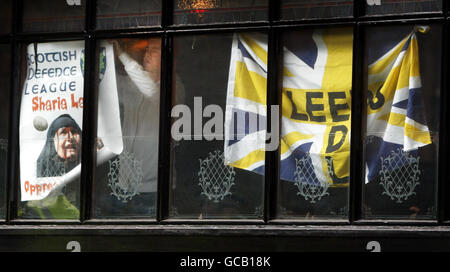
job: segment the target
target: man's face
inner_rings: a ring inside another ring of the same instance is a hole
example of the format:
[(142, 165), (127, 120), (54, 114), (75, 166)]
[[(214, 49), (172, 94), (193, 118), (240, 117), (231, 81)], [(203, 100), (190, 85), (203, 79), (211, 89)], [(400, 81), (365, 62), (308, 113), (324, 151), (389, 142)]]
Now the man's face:
[(144, 55), (143, 64), (144, 69), (148, 72), (150, 76), (155, 82), (159, 82), (160, 81), (161, 49), (161, 39), (157, 38), (150, 38), (152, 39), (148, 39), (148, 44)]
[(80, 144), (81, 137), (77, 130), (71, 127), (62, 127), (56, 131), (54, 139), (55, 149), (59, 157), (65, 160), (73, 161), (78, 159)]

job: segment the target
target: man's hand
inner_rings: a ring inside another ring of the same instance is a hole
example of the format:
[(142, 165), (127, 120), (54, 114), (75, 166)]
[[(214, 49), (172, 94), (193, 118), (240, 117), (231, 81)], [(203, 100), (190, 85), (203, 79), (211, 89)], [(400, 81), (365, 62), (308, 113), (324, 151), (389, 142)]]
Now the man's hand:
[(104, 146), (103, 141), (99, 138), (97, 138), (96, 149), (98, 151), (100, 151)]
[(123, 48), (122, 43), (121, 41), (116, 39), (117, 40), (109, 40), (107, 41), (113, 44), (114, 51), (115, 51), (117, 55), (121, 55), (124, 51)]

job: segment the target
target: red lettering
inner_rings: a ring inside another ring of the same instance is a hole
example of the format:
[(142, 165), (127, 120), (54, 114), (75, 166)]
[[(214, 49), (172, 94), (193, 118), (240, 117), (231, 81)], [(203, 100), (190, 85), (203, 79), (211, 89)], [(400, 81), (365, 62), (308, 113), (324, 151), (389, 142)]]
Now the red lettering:
[(61, 109), (66, 110), (67, 108), (67, 104), (65, 99), (62, 99), (61, 102)]
[(32, 101), (33, 105), (32, 107), (32, 111), (36, 111), (37, 110), (39, 106), (37, 100), (38, 102), (38, 97), (33, 97)]
[(77, 102), (74, 94), (71, 94), (72, 107), (75, 108), (83, 108), (83, 97), (80, 97)]
[(78, 108), (78, 104), (79, 103), (75, 102), (75, 98), (74, 94), (71, 94), (72, 107), (74, 108)]
[(60, 99), (58, 96), (58, 99), (52, 100), (53, 104), (53, 108), (57, 108), (56, 107), (60, 108)]
[(36, 110), (43, 111), (49, 111), (66, 110), (67, 108), (67, 103), (66, 99), (58, 97), (55, 99), (48, 100), (44, 100), (40, 97), (37, 96), (32, 98), (32, 111), (38, 111)]
[(41, 184), (31, 185), (29, 181), (25, 181), (24, 186), (25, 192), (30, 193), (30, 195), (33, 195), (34, 192), (37, 196), (38, 195), (47, 191), (51, 191), (52, 188), (56, 186), (56, 182), (52, 183), (47, 183)]
[(51, 111), (52, 109), (52, 107), (51, 100), (47, 100), (46, 103), (46, 109), (47, 111)]

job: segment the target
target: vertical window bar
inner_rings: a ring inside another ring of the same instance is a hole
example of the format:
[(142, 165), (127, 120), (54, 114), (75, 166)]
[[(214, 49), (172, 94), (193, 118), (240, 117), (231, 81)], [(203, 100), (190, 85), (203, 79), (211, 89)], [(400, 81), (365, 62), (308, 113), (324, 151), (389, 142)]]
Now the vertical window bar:
[(82, 159), (80, 183), (80, 220), (83, 222), (90, 218), (92, 191), (92, 182), (94, 175), (96, 160), (97, 119), (98, 87), (98, 66), (96, 62), (97, 51), (96, 40), (92, 38), (92, 36), (85, 37), (85, 69), (84, 92), (84, 98), (82, 138)]
[(170, 184), (169, 180), (170, 176), (170, 159), (171, 128), (170, 130), (171, 119), (172, 81), (173, 63), (172, 37), (166, 32), (163, 37), (162, 42), (161, 71), (161, 81), (160, 90), (163, 95), (160, 95), (160, 124), (158, 168), (157, 213), (157, 220), (160, 221), (166, 218), (169, 213), (169, 198)]
[(13, 3), (13, 9), (12, 7), (13, 16), (11, 17), (13, 21), (12, 22), (12, 27), (11, 32), (14, 37), (17, 33), (22, 31), (22, 27), (23, 5), (23, 0), (14, 0)]
[(363, 177), (362, 169), (364, 169), (363, 154), (363, 141), (362, 137), (363, 123), (362, 115), (363, 113), (364, 89), (362, 77), (363, 68), (364, 46), (365, 45), (363, 31), (359, 23), (359, 18), (365, 15), (366, 1), (355, 1), (354, 2), (353, 15), (356, 22), (353, 29), (353, 61), (352, 65), (353, 69), (352, 80), (352, 103), (351, 116), (350, 169), (349, 196), (349, 221), (351, 223), (360, 218), (361, 214)]
[[(450, 96), (447, 95), (447, 91), (448, 85), (447, 76), (449, 56), (448, 51), (449, 50), (448, 37), (449, 33), (448, 28), (449, 23), (448, 19), (444, 21), (444, 25), (442, 29), (442, 43), (441, 84), (441, 94), (440, 92), (441, 101), (440, 110), (441, 108), (439, 139), (447, 139), (447, 126), (448, 122), (447, 115), (447, 108), (449, 104)], [(438, 209), (437, 218), (439, 223), (441, 223), (449, 217), (447, 214), (449, 202), (449, 198), (445, 196), (449, 189), (445, 184), (450, 174), (448, 168), (445, 164), (446, 163), (446, 159), (445, 155), (448, 154), (448, 145), (445, 140), (440, 140), (438, 150), (439, 150), (438, 159), (438, 189), (437, 187), (438, 194), (438, 203), (437, 205)]]
[[(97, 128), (98, 81), (98, 67), (96, 60), (98, 55), (96, 41), (90, 34), (85, 37), (85, 55), (84, 98), (82, 138), (82, 160), (80, 180), (80, 222), (90, 219), (91, 206), (92, 200), (92, 184), (96, 163), (96, 150)], [(87, 0), (86, 5), (86, 28), (88, 31), (92, 30), (95, 23), (95, 0)]]
[(362, 1), (354, 0), (353, 6), (353, 15), (355, 19), (356, 19), (365, 15), (366, 11), (367, 2), (366, 1)]
[(19, 131), (20, 92), (19, 88), (20, 84), (20, 64), (21, 60), (20, 55), (20, 45), (16, 39), (16, 33), (21, 29), (21, 20), (22, 0), (13, 1), (12, 16), (12, 26), (11, 33), (12, 37), (11, 42), (11, 52), (10, 89), (9, 103), (10, 103), (9, 121), (7, 167), (7, 190), (6, 194), (7, 208), (7, 213), (6, 218), (7, 222), (11, 221), (15, 216), (17, 212), (18, 181), (19, 177), (18, 160), (19, 149), (18, 145)]
[(276, 21), (280, 20), (281, 6), (281, 5), (280, 1), (276, 0), (269, 0), (269, 22), (272, 23)]
[[(272, 116), (271, 109), (273, 105), (280, 105), (279, 101), (281, 100), (278, 85), (279, 85), (278, 78), (279, 65), (280, 59), (278, 58), (279, 52), (280, 35), (275, 28), (271, 27), (269, 30), (268, 45), (268, 56), (267, 91), (267, 114), (267, 132), (269, 132), (273, 135), (273, 130), (278, 129), (278, 135), (280, 135), (280, 114), (278, 117), (278, 127), (272, 127)], [(264, 205), (265, 210), (264, 217), (265, 222), (275, 218), (276, 214), (277, 194), (277, 186), (279, 178), (279, 169), (280, 161), (279, 144), (277, 148), (278, 149), (269, 151), (266, 148), (265, 157), (265, 172)], [(269, 139), (269, 141), (278, 141), (280, 140)]]
[[(159, 222), (166, 218), (169, 214), (170, 168), (170, 126), (171, 122), (170, 115), (172, 92), (172, 40), (165, 31), (162, 38), (161, 67), (161, 77), (160, 92), (165, 95), (160, 95), (160, 118), (159, 139), (158, 170), (157, 193), (157, 208), (156, 219)], [(161, 19), (161, 27), (165, 29), (172, 24), (173, 16), (173, 0), (162, 0)]]
[(173, 1), (175, 0), (162, 0), (161, 20), (161, 26), (164, 28), (173, 24)]
[[(362, 169), (364, 169), (363, 154), (363, 141), (362, 137), (363, 123), (363, 113), (365, 112), (363, 109), (364, 89), (362, 77), (363, 65), (362, 60), (364, 56), (364, 36), (359, 23), (355, 23), (353, 35), (353, 56), (352, 95), (351, 131), (350, 170), (350, 181), (349, 186), (350, 190), (349, 201), (349, 219), (352, 223), (360, 217), (361, 212), (363, 177)], [(358, 14), (356, 10), (355, 17)]]
[(90, 33), (95, 30), (96, 26), (96, 13), (97, 1), (95, 0), (86, 0), (86, 3), (85, 29), (87, 33)]
[[(278, 79), (277, 75), (278, 71), (278, 52), (279, 36), (276, 28), (270, 27), (268, 35), (268, 62), (267, 66), (268, 70), (267, 75), (267, 106), (266, 110), (267, 122), (266, 127), (268, 132), (272, 132), (273, 128), (271, 122), (271, 109), (273, 105), (279, 105), (278, 92)], [(276, 214), (277, 192), (277, 186), (279, 175), (279, 145), (276, 150), (271, 151), (265, 150), (265, 166), (264, 207), (264, 222), (268, 222), (270, 220), (275, 218)], [(274, 21), (278, 20), (279, 15), (280, 3), (277, 1), (269, 0), (269, 21), (272, 26)], [(268, 140), (273, 142), (273, 139)], [(279, 115), (278, 120), (281, 119)]]
[(13, 57), (11, 61), (11, 73), (10, 100), (9, 98), (10, 108), (8, 141), (7, 180), (7, 221), (14, 219), (17, 211), (17, 201), (19, 187), (18, 184), (19, 176), (19, 150), (18, 141), (19, 135), (20, 93), (20, 64), (21, 60), (20, 55), (20, 44), (13, 38), (11, 53)]

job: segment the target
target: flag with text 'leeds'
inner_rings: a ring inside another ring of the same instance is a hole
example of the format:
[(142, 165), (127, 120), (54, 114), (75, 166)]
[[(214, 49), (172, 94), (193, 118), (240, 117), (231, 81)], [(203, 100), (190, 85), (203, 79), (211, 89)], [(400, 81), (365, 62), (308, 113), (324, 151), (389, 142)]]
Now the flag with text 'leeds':
[[(373, 179), (381, 172), (383, 158), (387, 158), (392, 154), (400, 152), (406, 152), (415, 157), (419, 147), (431, 144), (431, 136), (427, 125), (424, 106), (421, 91), (422, 86), (419, 63), (419, 51), (416, 31), (426, 33), (430, 27), (416, 27), (413, 31), (397, 44), (393, 45), (388, 52), (368, 66), (367, 129), (368, 143), (366, 147), (366, 183)], [(387, 171), (391, 171), (401, 167), (408, 162), (404, 161), (387, 165)]]
[[(329, 30), (317, 30), (294, 32), (285, 35), (283, 52), (284, 58), (282, 98), (280, 147), (281, 151), (280, 178), (289, 181), (298, 181), (318, 185), (328, 183), (338, 187), (348, 185), (350, 152), (351, 94), (352, 68), (352, 53), (353, 37), (351, 28)], [(227, 95), (227, 110), (225, 120), (225, 138), (224, 149), (225, 163), (231, 166), (264, 174), (266, 131), (267, 37), (262, 35), (241, 35), (235, 34), (232, 47)]]

